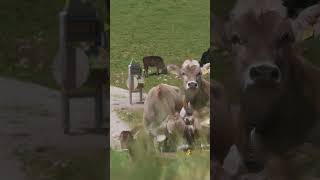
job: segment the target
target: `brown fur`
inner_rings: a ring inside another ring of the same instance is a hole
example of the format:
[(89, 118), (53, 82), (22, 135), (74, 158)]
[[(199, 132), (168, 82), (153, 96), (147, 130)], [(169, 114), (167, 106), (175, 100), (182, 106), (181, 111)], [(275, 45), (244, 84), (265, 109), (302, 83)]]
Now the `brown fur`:
[(157, 69), (157, 74), (158, 76), (161, 69), (162, 73), (166, 73), (166, 68), (164, 62), (164, 60), (159, 56), (147, 56), (143, 58), (143, 62), (145, 73), (146, 78), (148, 75), (148, 68), (151, 67), (156, 67)]
[(158, 129), (162, 122), (165, 121), (168, 115), (173, 115), (173, 116), (177, 113), (179, 113), (183, 105), (183, 98), (181, 94), (180, 89), (177, 87), (164, 84), (160, 84), (160, 85), (153, 87), (148, 93), (144, 106), (144, 112), (143, 116), (144, 120), (144, 124), (148, 132), (152, 134), (153, 136), (157, 135), (158, 131), (162, 130)]
[[(168, 69), (169, 69), (171, 73), (178, 75), (182, 80), (183, 82), (183, 86), (185, 94), (185, 100), (184, 104), (187, 105), (190, 101), (191, 107), (192, 109), (197, 110), (198, 110), (206, 106), (208, 106), (210, 98), (210, 83), (202, 77), (202, 70), (198, 61), (196, 60), (191, 60), (187, 59), (189, 60), (185, 60), (181, 67), (181, 68), (175, 65), (168, 65)], [(189, 82), (196, 82), (197, 84), (197, 88), (189, 88), (188, 85)], [(205, 68), (209, 68), (211, 67), (207, 67)]]
[(120, 139), (121, 149), (129, 149), (130, 144), (133, 142), (133, 134), (132, 136), (131, 131), (123, 131), (120, 133), (120, 137), (119, 137)]
[[(308, 140), (318, 144), (319, 131), (314, 128), (319, 128), (320, 108), (320, 87), (319, 83), (320, 75), (320, 70), (306, 61), (300, 56), (295, 39), (295, 35), (289, 20), (276, 11), (271, 11), (265, 10), (258, 13), (249, 10), (229, 21), (224, 26), (225, 28), (223, 37), (227, 40), (226, 44), (232, 44), (228, 49), (232, 52), (235, 75), (238, 81), (238, 85), (240, 93), (240, 112), (238, 121), (235, 126), (238, 127), (237, 144), (244, 157), (248, 152), (248, 140), (250, 131), (255, 128), (267, 150), (275, 154), (282, 154)], [(248, 87), (245, 86), (247, 79), (246, 75), (248, 68), (252, 65), (266, 62), (277, 66), (281, 73), (281, 81), (277, 84), (255, 84)]]
[(239, 134), (235, 132), (236, 128), (231, 115), (231, 111), (227, 97), (224, 93), (224, 89), (222, 85), (215, 81), (213, 81), (211, 87), (211, 101), (212, 103), (210, 108), (211, 110), (211, 116), (210, 118), (212, 123), (211, 128), (211, 132), (213, 139), (211, 139), (211, 144), (213, 148), (212, 153), (215, 159), (217, 159), (221, 164), (223, 161), (227, 155), (231, 146), (235, 143), (235, 134)]

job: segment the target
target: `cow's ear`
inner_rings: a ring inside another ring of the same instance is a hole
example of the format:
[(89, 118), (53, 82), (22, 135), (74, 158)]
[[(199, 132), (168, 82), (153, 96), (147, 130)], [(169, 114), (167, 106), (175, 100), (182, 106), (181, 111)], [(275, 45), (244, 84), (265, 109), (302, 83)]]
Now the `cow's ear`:
[(174, 74), (175, 75), (180, 76), (180, 68), (176, 65), (172, 64), (168, 64), (170, 65), (167, 65), (167, 70), (170, 74)]
[(202, 75), (210, 74), (210, 63), (208, 63), (204, 65), (203, 66), (201, 69)]
[(229, 31), (229, 27), (228, 29), (230, 22), (229, 17), (221, 17), (211, 13), (211, 25), (210, 29), (211, 33), (211, 39), (210, 43), (212, 48), (214, 49), (227, 50), (231, 50), (231, 42), (228, 37)]
[(309, 31), (314, 31), (314, 29), (312, 28), (319, 26), (318, 23), (320, 23), (320, 3), (317, 4), (312, 6), (311, 6), (305, 9), (300, 12), (296, 19), (293, 20), (292, 25), (295, 36), (298, 41), (301, 41), (305, 39), (308, 34), (313, 34), (308, 32)]

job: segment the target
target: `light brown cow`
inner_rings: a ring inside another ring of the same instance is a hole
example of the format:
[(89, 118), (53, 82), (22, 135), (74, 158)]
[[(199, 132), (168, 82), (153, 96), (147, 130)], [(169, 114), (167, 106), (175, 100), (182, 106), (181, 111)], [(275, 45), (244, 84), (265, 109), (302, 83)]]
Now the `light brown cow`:
[(167, 69), (168, 69), (169, 72), (179, 76), (183, 81), (183, 86), (185, 94), (185, 103), (186, 105), (189, 101), (192, 109), (198, 110), (202, 108), (202, 107), (209, 106), (210, 100), (210, 83), (202, 77), (202, 72), (207, 70), (210, 69), (210, 64), (206, 64), (201, 69), (199, 62), (196, 60), (185, 60), (181, 67), (181, 68), (175, 65), (168, 65)]
[[(319, 83), (320, 75), (320, 70), (303, 59), (297, 49), (297, 43), (304, 26), (297, 26), (303, 22), (312, 23), (320, 14), (320, 4), (307, 9), (295, 20), (289, 19), (275, 3), (269, 6), (263, 6), (256, 8), (254, 4), (240, 5), (239, 0), (232, 13), (229, 20), (223, 24), (224, 30), (220, 35), (221, 39), (225, 40), (232, 55), (234, 67), (235, 76), (237, 80), (240, 93), (240, 112), (238, 124), (241, 133), (237, 134), (238, 139), (237, 144), (242, 154), (249, 163), (247, 163), (249, 168), (252, 162), (255, 167), (255, 159), (247, 158), (247, 154), (252, 154), (251, 151), (255, 151), (254, 137), (259, 136), (259, 140), (263, 145), (265, 150), (273, 154), (277, 154), (284, 153), (306, 141), (310, 141), (318, 144), (319, 130), (320, 118), (320, 87)], [(251, 0), (255, 2), (259, 1)]]
[(166, 127), (166, 122), (169, 115), (173, 116), (180, 111), (183, 106), (183, 96), (178, 87), (173, 86), (165, 84), (161, 84), (154, 87), (149, 91), (145, 101), (144, 108), (144, 115), (143, 113), (144, 124), (147, 130), (151, 136), (156, 137), (160, 135), (165, 135)]
[[(235, 131), (234, 124), (231, 115), (229, 104), (222, 85), (214, 80), (210, 83), (203, 78), (201, 72), (205, 72), (206, 70), (210, 68), (210, 64), (206, 64), (201, 69), (197, 60), (186, 60), (183, 64), (181, 69), (174, 65), (168, 65), (168, 72), (174, 73), (178, 75), (182, 78), (187, 102), (184, 103), (190, 102), (191, 108), (199, 112), (204, 108), (209, 108), (211, 112), (210, 113), (210, 120), (213, 124), (212, 127), (212, 131), (208, 134), (212, 134), (215, 139), (213, 139), (211, 145), (213, 148), (213, 154), (215, 159), (222, 163), (224, 159), (229, 151), (230, 147), (235, 143), (234, 133), (229, 133)], [(209, 106), (210, 100), (213, 104)]]

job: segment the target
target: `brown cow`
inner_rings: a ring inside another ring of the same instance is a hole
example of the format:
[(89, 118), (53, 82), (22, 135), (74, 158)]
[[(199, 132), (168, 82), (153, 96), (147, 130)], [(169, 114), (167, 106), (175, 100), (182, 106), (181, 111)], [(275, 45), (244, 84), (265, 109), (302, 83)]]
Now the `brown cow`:
[(154, 87), (149, 91), (144, 104), (144, 114), (143, 112), (144, 125), (147, 131), (152, 137), (156, 139), (160, 142), (166, 140), (167, 132), (167, 122), (172, 119), (171, 116), (178, 114), (183, 106), (183, 96), (178, 87), (173, 86), (165, 84), (161, 84)]
[[(181, 69), (174, 65), (169, 65), (168, 68), (169, 71), (178, 75), (183, 79), (183, 83), (187, 102), (190, 102), (191, 108), (197, 111), (201, 111), (205, 107), (209, 107), (210, 111), (210, 118), (213, 123), (212, 136), (216, 138), (213, 139), (211, 144), (214, 148), (212, 153), (221, 164), (228, 153), (230, 148), (235, 142), (234, 138), (234, 134), (229, 132), (234, 132), (234, 124), (232, 121), (231, 113), (228, 101), (221, 84), (215, 81), (211, 83), (202, 78), (201, 72), (209, 68), (209, 64), (205, 65), (201, 69), (197, 60), (186, 60), (183, 64)], [(210, 98), (213, 103), (210, 108), (209, 105)]]
[[(303, 11), (301, 16), (294, 20), (287, 18), (282, 9), (281, 4), (273, 0), (269, 5), (266, 1), (264, 6), (260, 6), (262, 4), (259, 0), (259, 7), (255, 7), (256, 3), (247, 4), (245, 7), (239, 0), (231, 15), (229, 21), (224, 23), (224, 30), (220, 37), (228, 42), (224, 43), (229, 45), (229, 49), (232, 55), (235, 74), (240, 92), (240, 112), (238, 124), (237, 125), (241, 132), (238, 136), (237, 144), (242, 154), (248, 162), (255, 162), (257, 159), (247, 158), (247, 154), (253, 154), (256, 148), (256, 144), (251, 144), (255, 140), (253, 137), (259, 136), (259, 141), (268, 152), (277, 154), (284, 153), (306, 141), (310, 141), (314, 143), (319, 143), (318, 136), (319, 129), (320, 107), (320, 87), (319, 83), (320, 75), (320, 70), (304, 60), (297, 49), (297, 41), (300, 33), (303, 29), (296, 28), (305, 26), (297, 26), (303, 22), (312, 23), (320, 14), (320, 4), (316, 5)], [(258, 165), (253, 163), (254, 166)]]
[(145, 74), (146, 78), (148, 75), (148, 68), (151, 67), (156, 67), (157, 69), (157, 74), (158, 76), (161, 69), (161, 73), (167, 73), (167, 71), (163, 58), (162, 58), (159, 56), (146, 56), (143, 58), (143, 62)]
[(199, 62), (196, 60), (185, 60), (181, 67), (181, 68), (175, 65), (168, 65), (167, 69), (168, 69), (169, 72), (179, 76), (183, 81), (183, 88), (184, 86), (186, 105), (189, 101), (192, 109), (198, 110), (203, 107), (208, 106), (209, 106), (210, 100), (210, 83), (202, 77), (202, 72), (208, 69), (210, 69), (210, 64), (206, 64), (201, 69)]

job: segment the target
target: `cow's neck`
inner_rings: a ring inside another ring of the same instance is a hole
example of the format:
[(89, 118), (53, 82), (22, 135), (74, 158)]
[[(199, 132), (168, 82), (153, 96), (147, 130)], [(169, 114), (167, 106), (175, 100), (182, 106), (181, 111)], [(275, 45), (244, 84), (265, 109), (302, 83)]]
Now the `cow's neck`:
[[(319, 113), (317, 107), (314, 103), (314, 99), (312, 99), (310, 92), (315, 88), (313, 83), (309, 83), (315, 78), (310, 76), (306, 70), (304, 64), (296, 63), (292, 68), (293, 72), (291, 72), (292, 76), (289, 82), (286, 93), (285, 93), (279, 98), (277, 102), (273, 103), (273, 108), (267, 113), (267, 117), (259, 117), (263, 119), (250, 119), (250, 115), (247, 117), (249, 122), (252, 121), (261, 121), (255, 126), (258, 127), (266, 143), (271, 147), (281, 151), (287, 149), (288, 147), (297, 145), (306, 141), (308, 134), (312, 130), (316, 123)], [(245, 114), (250, 113), (250, 105), (246, 110)], [(318, 98), (315, 94), (314, 98)]]

